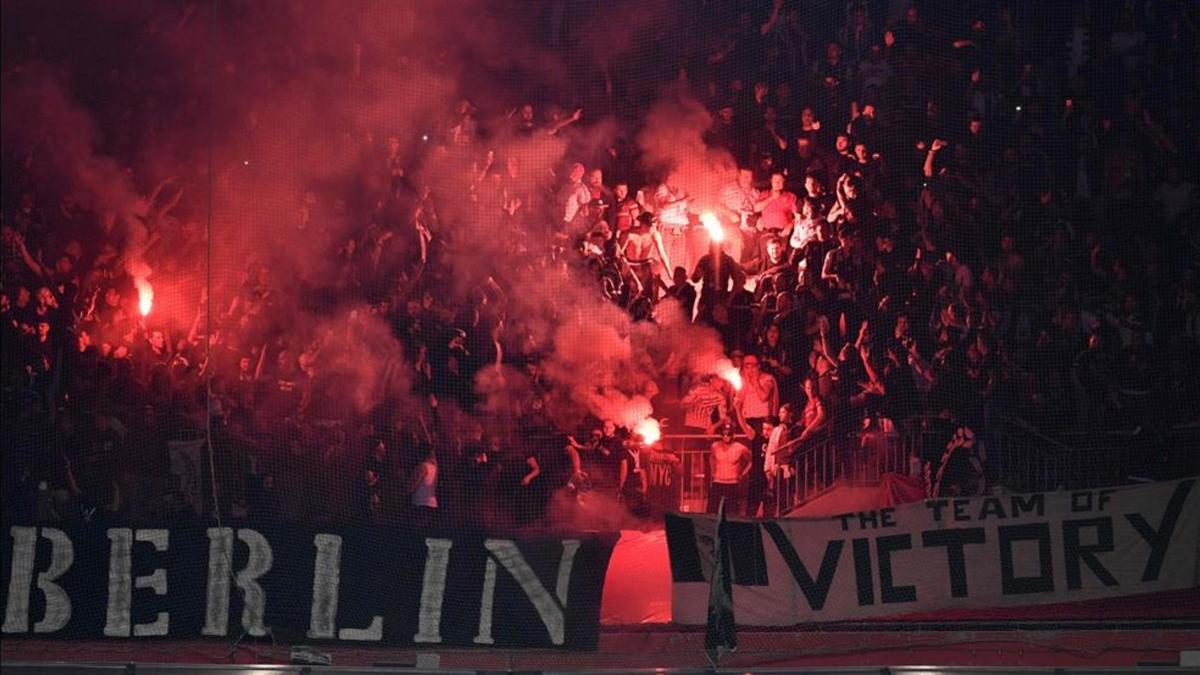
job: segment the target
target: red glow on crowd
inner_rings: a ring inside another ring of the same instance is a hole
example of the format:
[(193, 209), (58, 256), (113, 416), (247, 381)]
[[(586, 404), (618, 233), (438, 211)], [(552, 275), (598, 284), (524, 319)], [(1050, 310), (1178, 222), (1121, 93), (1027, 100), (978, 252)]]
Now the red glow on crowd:
[[(32, 449), (6, 454), (5, 473), (50, 490), (17, 490), (25, 514), (41, 514), (40, 498), (55, 494), (56, 519), (89, 507), (136, 523), (236, 507), (252, 520), (394, 523), (434, 500), (411, 491), (413, 471), (442, 484), (446, 519), (504, 530), (541, 523), (567, 481), (618, 497), (612, 467), (630, 446), (702, 453), (713, 419), (784, 417), (797, 452), (845, 452), (872, 462), (910, 429), (924, 459), (944, 456), (942, 432), (1000, 417), (1025, 421), (1051, 437), (1093, 427), (1142, 429), (1142, 410), (1190, 432), (1192, 418), (1173, 404), (1195, 388), (1181, 365), (1200, 359), (1191, 328), (1200, 312), (1185, 248), (1198, 212), (1193, 137), (1180, 128), (1186, 87), (1156, 102), (1132, 79), (1127, 100), (1063, 102), (1080, 92), (1105, 89), (1091, 74), (1129, 70), (1129, 57), (1065, 64), (1062, 49), (1011, 59), (988, 29), (969, 40), (929, 29), (962, 16), (932, 9), (915, 24), (885, 31), (886, 18), (780, 9), (751, 30), (674, 2), (648, 3), (633, 27), (598, 2), (566, 23), (494, 3), (384, 3), (360, 17), (353, 4), (321, 1), (207, 15), (204, 2), (112, 14), (85, 2), (71, 23), (41, 17), (42, 3), (5, 3), (6, 23), (33, 31), (5, 57), (0, 403), (30, 424), (4, 425), (0, 446)], [(227, 469), (183, 502), (165, 474), (188, 486), (194, 423), (229, 432)], [(97, 438), (112, 436), (106, 418), (157, 464), (128, 472)], [(763, 505), (767, 438), (758, 435), (744, 511)], [(195, 69), (213, 25), (226, 33), (220, 67)], [(965, 468), (954, 490), (985, 490), (987, 481)], [(1125, 246), (1128, 215), (1145, 220), (1136, 246)], [(423, 462), (432, 452), (448, 469), (437, 478)], [(71, 454), (35, 451), (66, 437)], [(1147, 474), (1140, 459), (1109, 477)], [(575, 458), (586, 481), (563, 478)], [(759, 364), (742, 376), (737, 353)], [(563, 457), (565, 435), (579, 457)]]

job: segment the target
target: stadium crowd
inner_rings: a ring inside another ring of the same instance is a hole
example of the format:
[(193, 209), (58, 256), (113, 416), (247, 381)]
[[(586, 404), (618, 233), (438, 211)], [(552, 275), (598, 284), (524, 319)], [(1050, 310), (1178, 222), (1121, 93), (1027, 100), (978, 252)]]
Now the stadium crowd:
[[(647, 394), (666, 433), (714, 434), (714, 494), (737, 489), (737, 508), (756, 516), (774, 472), (811, 441), (846, 438), (847, 453), (867, 446), (860, 440), (918, 418), (944, 420), (946, 432), (924, 458), (936, 470), (947, 446), (1015, 418), (1051, 437), (1072, 430), (1162, 430), (1196, 421), (1200, 365), (1197, 162), (1197, 9), (1192, 3), (1133, 2), (1112, 13), (1091, 2), (1061, 3), (1061, 23), (992, 3), (962, 2), (950, 10), (884, 1), (726, 3), (687, 1), (696, 34), (718, 36), (699, 50), (682, 38), (643, 46), (631, 63), (656, 62), (656, 68), (613, 65), (608, 92), (556, 91), (514, 108), (464, 98), (421, 140), (373, 129), (352, 187), (316, 185), (297, 193), (294, 237), (321, 246), (334, 281), (315, 288), (281, 270), (280, 251), (249, 250), (236, 265), (210, 263), (204, 173), (182, 162), (176, 178), (136, 174), (151, 283), (174, 276), (205, 280), (189, 325), (167, 325), (142, 303), (117, 215), (82, 207), (71, 186), (43, 181), (37, 168), (54, 144), (4, 148), (2, 281), (3, 489), (7, 517), (45, 521), (206, 521), (211, 517), (318, 522), (459, 522), (500, 528), (545, 523), (561, 503), (603, 493), (644, 514), (648, 457), (668, 450), (585, 408), (567, 416), (543, 364), (556, 345), (534, 338), (568, 285), (622, 309), (636, 322), (654, 322), (670, 311), (715, 330), (741, 384), (707, 373), (659, 378)], [(657, 90), (705, 105), (705, 146), (730, 158), (719, 191), (699, 195), (675, 169), (639, 162), (639, 131)], [(385, 393), (357, 406), (353, 345), (378, 340), (400, 347), (372, 365)], [(511, 142), (543, 137), (561, 140), (566, 149), (548, 179), (528, 176)], [(120, 135), (158, 128), (133, 78), (112, 84), (111, 99), (129, 107)], [(944, 490), (966, 493), (987, 484), (985, 458), (970, 455)], [(433, 157), (467, 153), (472, 171), (433, 177)], [(461, 265), (479, 233), (464, 222), (485, 224), (492, 261)], [(596, 148), (596, 99), (606, 101), (617, 128)], [(42, 56), (29, 47), (5, 58), (5, 78)], [(522, 393), (498, 403), (486, 393), (517, 373)], [(545, 31), (553, 44), (575, 40), (562, 16)]]

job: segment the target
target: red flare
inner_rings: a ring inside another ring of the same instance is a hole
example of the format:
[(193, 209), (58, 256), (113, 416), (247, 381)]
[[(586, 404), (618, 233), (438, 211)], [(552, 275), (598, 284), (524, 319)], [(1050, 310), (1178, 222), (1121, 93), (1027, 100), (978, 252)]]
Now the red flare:
[(709, 235), (712, 242), (719, 243), (723, 242), (725, 238), (725, 233), (723, 228), (716, 216), (711, 211), (705, 211), (700, 216), (701, 223)]
[(641, 437), (643, 443), (648, 446), (657, 442), (661, 437), (661, 428), (659, 422), (652, 418), (647, 418), (639, 422), (635, 427), (634, 432)]
[(721, 377), (730, 383), (734, 388), (736, 390), (740, 391), (743, 385), (743, 380), (739, 371), (731, 366), (731, 367), (721, 373)]
[(144, 317), (148, 315), (153, 308), (154, 293), (152, 285), (143, 278), (141, 279), (135, 279), (134, 283), (138, 294), (138, 302), (140, 314)]

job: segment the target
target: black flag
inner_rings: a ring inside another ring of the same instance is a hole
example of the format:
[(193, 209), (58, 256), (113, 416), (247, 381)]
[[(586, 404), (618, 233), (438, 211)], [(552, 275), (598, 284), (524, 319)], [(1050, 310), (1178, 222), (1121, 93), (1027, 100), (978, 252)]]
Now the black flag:
[(732, 598), (732, 587), (730, 573), (731, 557), (726, 530), (725, 501), (723, 497), (719, 506), (716, 533), (713, 548), (713, 558), (705, 642), (705, 648), (714, 664), (722, 652), (733, 651), (737, 648), (736, 626)]

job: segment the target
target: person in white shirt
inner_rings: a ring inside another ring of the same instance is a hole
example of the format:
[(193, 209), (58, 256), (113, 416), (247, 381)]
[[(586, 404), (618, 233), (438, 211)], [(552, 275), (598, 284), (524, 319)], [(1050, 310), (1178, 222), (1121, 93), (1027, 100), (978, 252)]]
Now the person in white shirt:
[(754, 207), (760, 196), (758, 191), (753, 186), (753, 173), (748, 169), (739, 169), (736, 182), (725, 185), (721, 191), (721, 205), (724, 210), (724, 219), (728, 241), (728, 253), (738, 262), (746, 262), (745, 250), (755, 250), (753, 240), (755, 233), (754, 225), (755, 215)]
[(696, 261), (689, 253), (688, 239), (690, 234), (689, 195), (676, 184), (677, 177), (672, 173), (655, 191), (654, 198), (659, 224), (668, 258), (676, 265), (682, 265), (689, 270), (693, 268)]
[(741, 374), (744, 384), (737, 393), (735, 405), (739, 413), (752, 425), (776, 414), (779, 406), (778, 386), (774, 377), (759, 368), (758, 356), (748, 355), (743, 360)]
[(414, 471), (411, 487), (411, 504), (417, 512), (417, 524), (430, 524), (439, 506), (437, 495), (438, 465), (435, 453), (431, 446), (423, 460), (419, 463)]
[(580, 233), (586, 231), (591, 225), (590, 219), (589, 206), (592, 199), (591, 190), (583, 182), (583, 178), (586, 172), (584, 165), (580, 163), (574, 163), (571, 167), (568, 177), (569, 181), (560, 194), (560, 201), (563, 207), (563, 214), (560, 228), (567, 233)]
[[(783, 487), (782, 480), (788, 478), (789, 464), (780, 461), (781, 455), (788, 450), (780, 450), (788, 441), (788, 425), (779, 418), (772, 417), (767, 419), (763, 425), (765, 440), (763, 463), (764, 474), (767, 482), (767, 488), (762, 507), (764, 517), (773, 517), (778, 515), (779, 500), (778, 495)], [(785, 404), (781, 409), (781, 417), (788, 408)]]
[(791, 452), (791, 448), (784, 448), (791, 439), (792, 414), (790, 404), (783, 404), (779, 410), (778, 418), (768, 418), (768, 422), (764, 424), (764, 434), (766, 438), (766, 446), (764, 452), (764, 470), (770, 483), (774, 485), (777, 473), (786, 475)]

